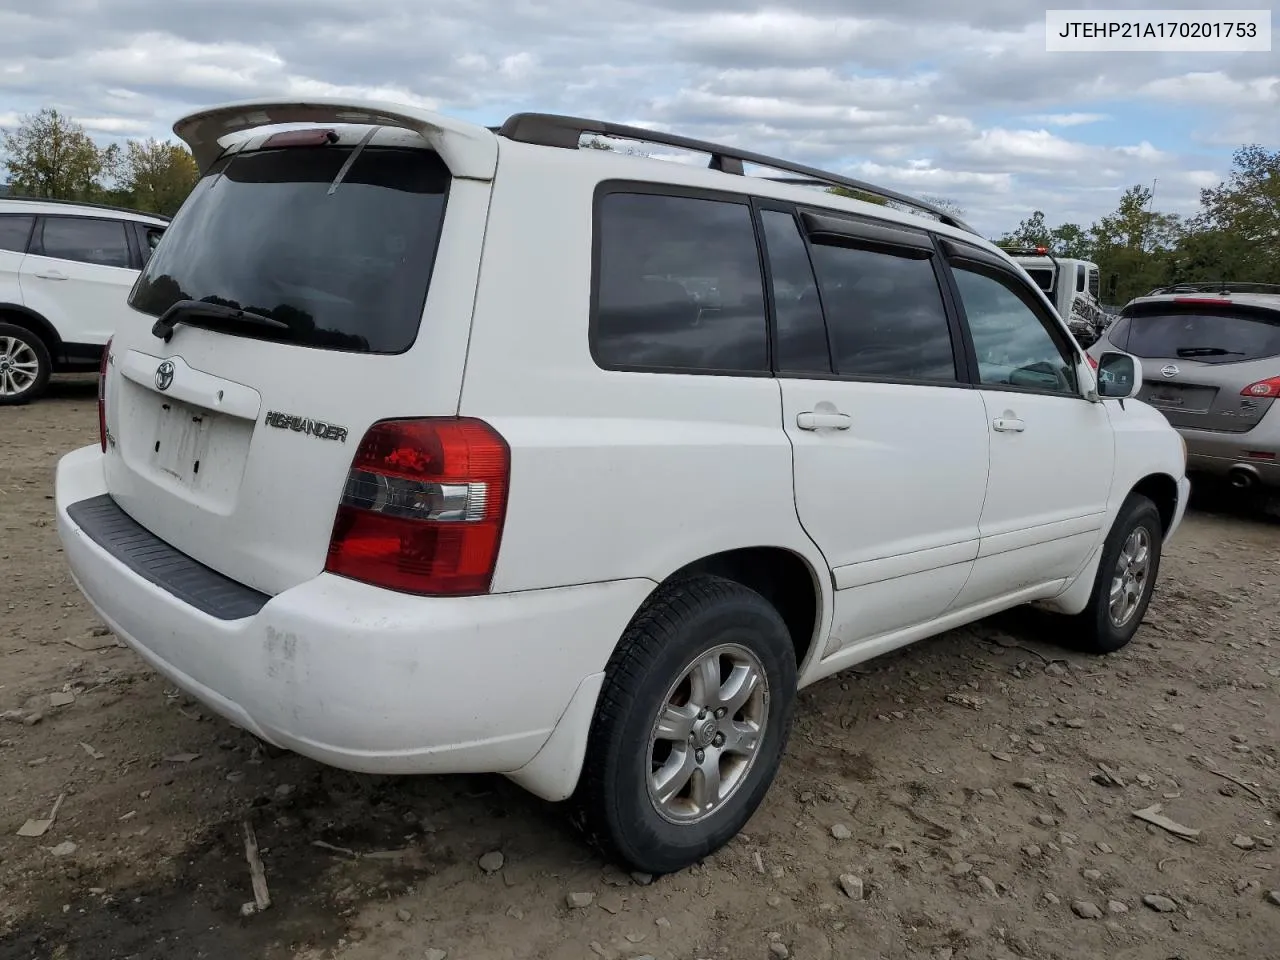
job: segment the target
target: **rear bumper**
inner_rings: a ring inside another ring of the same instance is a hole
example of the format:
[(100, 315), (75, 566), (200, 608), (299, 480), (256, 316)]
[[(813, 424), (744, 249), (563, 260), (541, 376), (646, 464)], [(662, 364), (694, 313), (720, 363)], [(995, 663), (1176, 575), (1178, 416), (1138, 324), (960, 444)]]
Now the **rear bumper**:
[(1247, 476), (1248, 483), (1263, 486), (1280, 486), (1280, 422), (1269, 414), (1257, 426), (1246, 433), (1228, 433), (1188, 429), (1178, 429), (1187, 442), (1189, 471), (1234, 479)]
[[(579, 687), (591, 689), (628, 621), (654, 585), (643, 579), (471, 598), (415, 598), (324, 574), (270, 598), (254, 616), (218, 620), (137, 573), (94, 541), (68, 514), (69, 506), (106, 493), (100, 450), (94, 445), (66, 455), (57, 466), (56, 501), (58, 531), (74, 580), (105, 622), (162, 675), (222, 717), (272, 743), (333, 766), (373, 773), (514, 772), (532, 760), (557, 726)], [(589, 723), (591, 711), (573, 710), (576, 724)]]

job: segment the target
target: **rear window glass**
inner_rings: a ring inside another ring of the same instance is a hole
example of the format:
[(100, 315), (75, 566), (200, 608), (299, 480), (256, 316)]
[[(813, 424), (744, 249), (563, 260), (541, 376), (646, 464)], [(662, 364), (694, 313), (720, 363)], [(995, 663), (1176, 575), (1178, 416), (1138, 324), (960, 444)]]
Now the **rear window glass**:
[(18, 252), (25, 252), (35, 217), (18, 215), (0, 215), (0, 250)]
[(1211, 363), (1230, 363), (1261, 359), (1280, 355), (1280, 311), (1262, 311), (1246, 313), (1217, 312), (1192, 312), (1144, 313), (1129, 317), (1118, 335), (1125, 342), (1116, 344), (1139, 358), (1179, 358)]
[(1026, 268), (1026, 271), (1031, 278), (1041, 289), (1047, 293), (1053, 293), (1054, 270), (1047, 268)]
[(370, 147), (360, 152), (335, 189), (330, 189), (355, 148), (323, 147), (272, 150), (235, 156), (214, 165), (165, 232), (165, 240), (151, 256), (130, 300), (135, 308), (157, 317), (182, 298), (214, 302), (261, 314), (288, 324), (288, 331), (268, 335), (304, 346), (372, 353), (398, 353), (409, 349), (417, 336), (445, 206), (450, 174), (436, 154), (421, 150)]

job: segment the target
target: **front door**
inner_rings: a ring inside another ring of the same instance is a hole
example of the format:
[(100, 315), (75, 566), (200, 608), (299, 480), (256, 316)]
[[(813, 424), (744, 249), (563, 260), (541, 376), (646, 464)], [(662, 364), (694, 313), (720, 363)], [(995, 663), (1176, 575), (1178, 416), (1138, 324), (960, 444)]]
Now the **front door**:
[(1068, 578), (1080, 570), (1103, 535), (1114, 466), (1114, 436), (1104, 404), (1086, 400), (1078, 382), (1079, 353), (1030, 286), (993, 256), (974, 252), (971, 257), (952, 258), (951, 271), (976, 358), (976, 379), (990, 437), (990, 476), (980, 522), (981, 545), (972, 576), (956, 605), (967, 606)]
[(761, 215), (770, 266), (777, 332), (774, 355), (782, 392), (784, 424), (793, 446), (796, 505), (800, 522), (828, 559), (836, 588), (832, 638), (825, 654), (934, 619), (951, 605), (967, 579), (978, 550), (979, 519), (987, 477), (989, 444), (982, 397), (959, 380), (957, 330), (947, 316), (938, 280), (935, 249), (929, 234), (839, 218), (813, 226), (782, 209), (763, 209)]

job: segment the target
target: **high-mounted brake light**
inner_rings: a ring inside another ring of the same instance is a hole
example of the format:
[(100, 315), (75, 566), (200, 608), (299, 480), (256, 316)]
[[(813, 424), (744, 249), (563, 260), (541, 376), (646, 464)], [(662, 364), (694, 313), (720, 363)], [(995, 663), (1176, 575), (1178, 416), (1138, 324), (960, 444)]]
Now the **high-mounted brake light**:
[(1048, 248), (1045, 246), (1036, 246), (1034, 249), (1035, 253), (1039, 255), (1046, 255), (1048, 252)]
[(1173, 302), (1178, 303), (1201, 304), (1213, 305), (1232, 305), (1232, 301), (1227, 298), (1175, 296)]
[(263, 143), (263, 148), (315, 146), (321, 146), (336, 143), (339, 138), (335, 130), (331, 129), (315, 129), (282, 131), (271, 136)]
[(1241, 396), (1263, 399), (1268, 399), (1280, 397), (1280, 376), (1276, 376), (1253, 383), (1245, 387), (1241, 392)]
[(450, 596), (485, 594), (490, 588), (504, 524), (510, 465), (510, 449), (501, 435), (481, 420), (464, 418), (386, 420), (373, 425), (361, 441), (348, 476), (329, 545), (325, 571), (393, 590), (421, 595)]
[(113, 337), (109, 338), (104, 348), (100, 362), (97, 405), (98, 409), (98, 419), (100, 431), (100, 444), (102, 452), (106, 454), (108, 443), (108, 435), (106, 423), (106, 409), (105, 405), (107, 372)]

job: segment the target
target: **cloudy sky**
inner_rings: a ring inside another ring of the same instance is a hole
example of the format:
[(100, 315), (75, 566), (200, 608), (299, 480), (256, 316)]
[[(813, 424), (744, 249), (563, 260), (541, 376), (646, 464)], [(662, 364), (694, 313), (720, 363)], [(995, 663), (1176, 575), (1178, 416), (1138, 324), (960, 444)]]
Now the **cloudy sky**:
[[(122, 0), (0, 0), (0, 127), (46, 105), (77, 118), (96, 137), (167, 136), (174, 120), (188, 110), (231, 99), (285, 94), (375, 97), (426, 104), (466, 118), (495, 124), (519, 109), (573, 113), (660, 127), (807, 161), (912, 192), (950, 198), (985, 232), (995, 235), (1038, 207), (1051, 221), (1090, 222), (1113, 208), (1125, 186), (1158, 178), (1156, 207), (1177, 213), (1194, 210), (1198, 188), (1217, 183), (1229, 169), (1231, 149), (1247, 141), (1280, 147), (1280, 48), (1268, 53), (1045, 53), (1045, 7), (1019, 0), (778, 0), (754, 9), (750, 0), (449, 0)], [(1162, 0), (1160, 8), (1227, 6)]]

